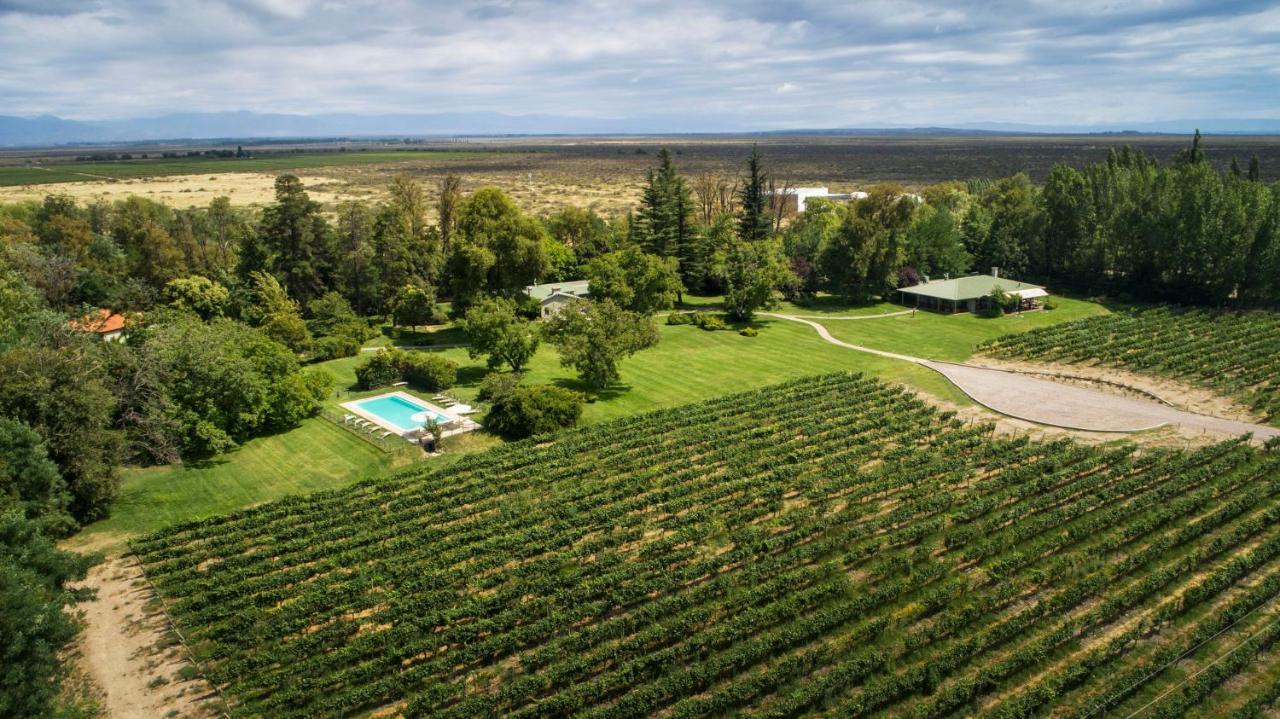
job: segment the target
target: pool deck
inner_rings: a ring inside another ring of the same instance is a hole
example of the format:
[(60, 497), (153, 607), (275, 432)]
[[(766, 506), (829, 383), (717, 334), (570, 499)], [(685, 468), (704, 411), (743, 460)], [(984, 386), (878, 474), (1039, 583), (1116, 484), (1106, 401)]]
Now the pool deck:
[(457, 426), (443, 431), (442, 439), (478, 429), (481, 425), (466, 417), (452, 412), (433, 403), (402, 391), (394, 391), (342, 403), (341, 407), (356, 417), (367, 421), (398, 436), (405, 437), (417, 432), (419, 428), (406, 429), (360, 407), (361, 403), (386, 397), (396, 397), (416, 405), (424, 406), (430, 411), (443, 416), (451, 423), (456, 423)]

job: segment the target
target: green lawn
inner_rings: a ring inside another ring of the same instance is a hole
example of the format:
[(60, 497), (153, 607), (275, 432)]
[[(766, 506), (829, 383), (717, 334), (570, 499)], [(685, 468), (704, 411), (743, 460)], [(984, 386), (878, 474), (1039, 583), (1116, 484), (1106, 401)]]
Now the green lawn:
[(971, 356), (978, 344), (992, 338), (1095, 315), (1107, 313), (1107, 309), (1096, 303), (1058, 297), (1054, 301), (1058, 309), (1006, 315), (999, 318), (988, 318), (966, 313), (949, 315), (920, 310), (916, 314), (859, 321), (832, 321), (824, 324), (833, 336), (848, 343), (925, 358), (952, 361), (963, 361)]
[(240, 448), (203, 464), (187, 466), (177, 465), (123, 470), (121, 493), (108, 518), (91, 525), (71, 540), (70, 547), (90, 551), (116, 551), (133, 534), (148, 532), (174, 522), (216, 515), (290, 494), (305, 493), (342, 486), (369, 476), (381, 474), (392, 466), (393, 457), (327, 421), (316, 417), (289, 432), (252, 440)]
[(205, 157), (187, 158), (154, 158), (105, 162), (50, 163), (41, 167), (9, 166), (0, 167), (0, 186), (89, 181), (97, 179), (125, 179), (174, 175), (233, 172), (279, 172), (300, 169), (443, 159), (460, 159), (490, 154), (483, 151), (432, 150), (428, 151), (344, 152), (304, 153), (238, 159)]
[[(956, 404), (973, 404), (957, 389), (932, 369), (842, 348), (823, 341), (810, 326), (762, 316), (754, 323), (760, 334), (752, 339), (731, 331), (708, 332), (689, 325), (668, 327), (659, 317), (660, 344), (621, 362), (622, 384), (607, 391), (585, 407), (583, 422), (593, 423), (836, 370), (860, 371), (910, 386)], [(204, 467), (175, 466), (125, 471), (123, 495), (110, 518), (89, 527), (72, 544), (89, 548), (118, 549), (129, 534), (153, 530), (170, 522), (216, 514), (288, 494), (337, 487), (386, 470), (394, 460), (375, 447), (319, 418), (291, 432), (256, 440)], [(829, 331), (845, 341), (901, 353), (948, 360), (964, 360), (978, 343), (990, 337), (1107, 311), (1097, 304), (1058, 298), (1059, 310), (993, 319), (921, 312), (913, 316), (826, 322)], [(560, 366), (555, 349), (544, 343), (527, 368), (527, 383), (550, 383), (585, 391), (572, 370)], [(465, 348), (433, 349), (459, 364), (458, 383), (449, 393), (471, 403), (487, 370), (483, 360), (470, 360)], [(333, 404), (369, 394), (355, 391), (355, 368), (368, 354), (312, 365), (332, 375), (341, 394)], [(500, 440), (483, 431), (450, 440), (447, 458), (424, 460), (442, 465), (463, 454), (492, 446)], [(808, 314), (877, 314), (901, 308), (892, 304), (845, 308), (829, 302), (818, 309), (785, 307), (780, 311)], [(442, 345), (462, 339), (455, 329), (410, 336), (382, 337), (374, 344), (403, 343), (428, 337)], [(699, 298), (701, 307), (713, 309), (719, 298)]]

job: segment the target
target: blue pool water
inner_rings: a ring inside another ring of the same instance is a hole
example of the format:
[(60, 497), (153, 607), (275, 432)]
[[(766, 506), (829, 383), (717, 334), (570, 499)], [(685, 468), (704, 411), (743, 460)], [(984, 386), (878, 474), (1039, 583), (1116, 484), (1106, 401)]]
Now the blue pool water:
[(421, 417), (414, 419), (418, 415), (425, 412), (427, 416), (434, 416), (437, 422), (446, 422), (448, 418), (424, 405), (411, 401), (399, 396), (389, 395), (361, 401), (355, 405), (362, 410), (378, 417), (402, 430), (407, 431), (421, 427), (426, 419)]

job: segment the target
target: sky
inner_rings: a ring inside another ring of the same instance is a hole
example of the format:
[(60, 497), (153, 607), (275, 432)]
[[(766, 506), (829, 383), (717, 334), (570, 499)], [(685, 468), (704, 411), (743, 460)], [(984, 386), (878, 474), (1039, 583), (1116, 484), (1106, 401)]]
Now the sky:
[(888, 1), (580, 2), (575, 0), (472, 2), (409, 2), (402, 0), (0, 0), (0, 115), (52, 115), (81, 120), (130, 118), (177, 112), (344, 113), (373, 114), (484, 111), (597, 118), (675, 117), (706, 130), (720, 122), (769, 129), (828, 127), (950, 126), (986, 122), (1080, 124), (1203, 117), (1280, 118), (1280, 2), (1072, 0), (1067, 2)]

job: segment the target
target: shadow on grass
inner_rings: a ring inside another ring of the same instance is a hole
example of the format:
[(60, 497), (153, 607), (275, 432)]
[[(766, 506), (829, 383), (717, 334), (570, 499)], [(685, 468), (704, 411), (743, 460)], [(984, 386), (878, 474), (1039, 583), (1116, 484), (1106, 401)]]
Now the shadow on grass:
[(465, 365), (457, 369), (455, 385), (468, 386), (478, 385), (486, 375), (499, 370), (490, 370), (486, 365)]
[(579, 378), (562, 378), (553, 379), (552, 384), (581, 393), (587, 396), (589, 402), (598, 401), (606, 401), (620, 397), (631, 391), (632, 387), (628, 384), (614, 384), (600, 390), (596, 390)]

